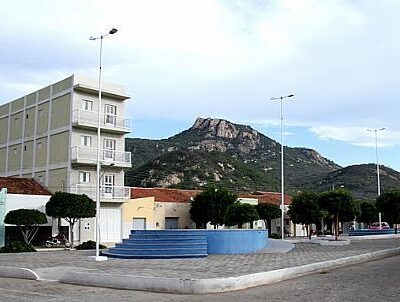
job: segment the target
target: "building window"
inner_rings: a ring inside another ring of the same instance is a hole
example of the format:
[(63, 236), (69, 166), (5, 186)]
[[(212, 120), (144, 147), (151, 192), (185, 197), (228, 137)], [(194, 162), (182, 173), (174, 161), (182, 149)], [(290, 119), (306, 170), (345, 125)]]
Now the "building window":
[(81, 172), (83, 171), (79, 172), (79, 182), (82, 183), (89, 183), (90, 181), (90, 173), (88, 172)]
[(29, 114), (26, 114), (26, 119), (29, 119)]
[(86, 111), (93, 111), (93, 102), (89, 100), (82, 100), (82, 109)]
[(116, 141), (117, 140), (111, 139), (104, 139), (103, 142), (103, 160), (115, 160)]
[(108, 124), (116, 125), (116, 120), (117, 108), (115, 105), (111, 105), (107, 104), (105, 106), (105, 123)]
[(13, 148), (12, 152), (13, 150), (13, 154), (17, 154), (17, 148)]
[(81, 144), (82, 146), (86, 146), (90, 147), (92, 144), (92, 137), (90, 136), (82, 135), (81, 138)]
[(37, 150), (40, 150), (42, 147), (42, 142), (37, 142)]
[(24, 146), (24, 151), (26, 151), (27, 150), (27, 146), (25, 144)]

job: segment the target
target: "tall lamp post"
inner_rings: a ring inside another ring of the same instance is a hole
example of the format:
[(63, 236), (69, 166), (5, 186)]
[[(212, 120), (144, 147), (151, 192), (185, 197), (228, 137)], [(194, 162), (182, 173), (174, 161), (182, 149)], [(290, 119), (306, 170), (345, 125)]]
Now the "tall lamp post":
[(276, 97), (271, 97), (270, 101), (271, 99), (272, 101), (279, 100), (280, 100), (280, 117), (281, 121), (280, 125), (281, 153), (281, 238), (283, 241), (284, 237), (284, 186), (284, 158), (283, 137), (283, 99), (290, 98), (294, 96), (293, 94), (289, 94), (291, 95)]
[[(378, 151), (378, 147), (377, 132), (385, 130), (387, 128), (380, 128), (378, 129), (367, 129), (367, 131), (372, 132), (374, 132), (375, 138), (375, 146), (376, 156), (377, 174), (377, 190), (378, 198), (380, 195), (380, 175), (379, 168)], [(381, 213), (380, 211), (378, 215), (379, 223), (379, 229), (381, 229), (382, 228)]]
[(102, 66), (102, 54), (103, 40), (106, 36), (117, 33), (117, 29), (113, 28), (106, 34), (95, 37), (91, 37), (88, 39), (94, 41), (100, 39), (99, 67), (98, 90), (99, 91), (98, 96), (99, 101), (98, 104), (98, 114), (97, 137), (97, 161), (96, 194), (96, 252), (95, 261), (103, 261), (108, 259), (104, 256), (100, 256), (99, 248), (100, 244), (100, 181), (101, 175), (100, 177), (101, 164), (100, 160), (101, 148), (101, 101), (102, 93), (101, 88), (102, 88), (101, 84)]

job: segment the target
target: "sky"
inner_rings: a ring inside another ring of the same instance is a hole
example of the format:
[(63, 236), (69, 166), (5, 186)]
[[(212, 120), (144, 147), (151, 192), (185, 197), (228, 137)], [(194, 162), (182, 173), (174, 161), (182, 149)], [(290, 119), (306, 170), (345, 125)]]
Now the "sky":
[[(104, 37), (102, 60), (103, 80), (123, 85), (131, 99), (126, 102), (126, 114), (131, 120), (133, 130), (129, 137), (152, 138), (167, 138), (189, 128), (197, 117), (223, 118), (235, 123), (249, 125), (271, 138), (280, 141), (280, 103), (270, 98), (294, 94), (293, 98), (283, 99), (283, 145), (312, 148), (342, 166), (365, 163), (376, 163), (376, 145), (378, 152), (379, 163), (400, 171), (400, 105), (397, 99), (400, 94), (399, 76), (400, 64), (400, 1), (394, 0), (268, 0), (156, 0), (136, 1), (38, 0), (34, 1), (0, 0), (0, 104), (6, 103), (76, 73), (97, 80), (99, 59), (99, 41), (90, 41), (89, 37), (107, 33), (112, 28), (118, 28), (118, 33)], [(387, 129), (377, 132), (377, 146), (374, 133), (366, 129)]]

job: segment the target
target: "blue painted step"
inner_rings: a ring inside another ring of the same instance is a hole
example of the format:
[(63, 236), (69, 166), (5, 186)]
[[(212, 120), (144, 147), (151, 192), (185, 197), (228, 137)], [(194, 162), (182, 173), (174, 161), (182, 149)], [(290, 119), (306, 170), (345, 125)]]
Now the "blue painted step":
[(162, 242), (158, 243), (144, 243), (146, 244), (138, 243), (116, 243), (115, 248), (137, 249), (169, 249), (185, 247), (193, 248), (200, 247), (198, 248), (203, 248), (205, 244), (203, 243), (182, 243), (178, 242), (172, 243), (165, 243)]
[(204, 235), (194, 235), (184, 234), (180, 236), (181, 235), (173, 234), (148, 234), (150, 235), (142, 234), (131, 234), (130, 236), (129, 234), (129, 239), (164, 239), (175, 240), (194, 239), (199, 239), (208, 238)]
[(142, 234), (149, 235), (153, 234), (164, 235), (172, 235), (176, 234), (180, 236), (187, 235), (193, 236), (194, 235), (206, 235), (206, 232), (202, 230), (179, 229), (174, 229), (172, 230), (131, 230), (130, 234)]
[(123, 239), (122, 242), (124, 244), (150, 244), (155, 243), (153, 244), (160, 243), (167, 243), (171, 244), (178, 243), (182, 243), (184, 242), (189, 244), (190, 243), (198, 243), (207, 244), (207, 239), (200, 238), (190, 239), (185, 239), (184, 241), (179, 239), (164, 239), (160, 238), (154, 239), (150, 238), (142, 238), (140, 239)]
[(108, 250), (110, 253), (114, 253), (132, 255), (169, 255), (194, 254), (207, 254), (207, 249), (205, 248), (187, 248), (161, 249), (137, 249), (123, 248), (117, 247), (119, 248), (111, 248)]
[(394, 234), (396, 230), (388, 228), (390, 229), (380, 229), (382, 230), (376, 229), (364, 229), (350, 230), (348, 234), (350, 236), (357, 236), (376, 235), (381, 235)]
[(114, 247), (102, 253), (110, 257), (126, 259), (133, 259), (138, 258), (145, 259), (156, 258), (160, 259), (173, 258), (183, 258), (206, 257), (208, 248), (207, 237), (204, 231), (192, 230), (132, 230), (128, 239), (124, 239)]
[(167, 259), (188, 258), (204, 258), (208, 256), (208, 254), (191, 254), (171, 255), (130, 255), (114, 253), (103, 252), (102, 254), (112, 258), (127, 259)]

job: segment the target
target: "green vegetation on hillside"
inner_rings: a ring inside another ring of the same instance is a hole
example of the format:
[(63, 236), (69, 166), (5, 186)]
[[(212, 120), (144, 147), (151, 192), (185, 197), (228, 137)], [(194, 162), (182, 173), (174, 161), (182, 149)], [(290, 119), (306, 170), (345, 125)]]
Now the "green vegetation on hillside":
[[(187, 189), (197, 189), (209, 185), (224, 186), (235, 192), (252, 191), (280, 191), (281, 169), (281, 161), (280, 144), (248, 126), (234, 124), (224, 120), (199, 118), (191, 128), (167, 139), (157, 140), (126, 138), (126, 150), (132, 152), (132, 168), (125, 173), (126, 185), (133, 186), (156, 187), (169, 187)], [(322, 192), (343, 186), (352, 192), (356, 198), (367, 199), (372, 199), (376, 197), (376, 166), (372, 164), (352, 166), (342, 168), (313, 149), (284, 147), (284, 154), (285, 188), (287, 193), (292, 194), (309, 190)], [(385, 192), (400, 187), (400, 173), (389, 168), (381, 166), (381, 191)]]

